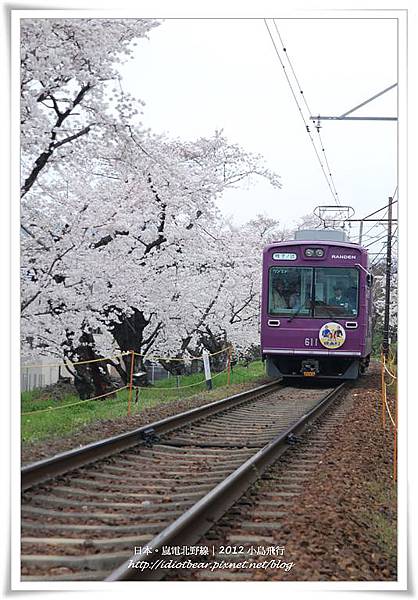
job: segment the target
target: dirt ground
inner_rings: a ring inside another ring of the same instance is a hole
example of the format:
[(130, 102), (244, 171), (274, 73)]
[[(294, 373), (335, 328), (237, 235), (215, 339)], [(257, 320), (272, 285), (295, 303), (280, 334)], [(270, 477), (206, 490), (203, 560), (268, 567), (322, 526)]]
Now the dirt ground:
[[(285, 528), (280, 534), (280, 543), (286, 547), (286, 560), (294, 561), (295, 567), (287, 573), (279, 571), (275, 578), (300, 581), (378, 581), (397, 580), (397, 550), (396, 546), (397, 506), (396, 483), (393, 478), (393, 429), (387, 414), (385, 430), (382, 425), (380, 377), (376, 369), (361, 379), (351, 393), (354, 397), (354, 407), (344, 419), (324, 452), (324, 457), (296, 502)], [(394, 416), (394, 394), (388, 398), (391, 412)]]

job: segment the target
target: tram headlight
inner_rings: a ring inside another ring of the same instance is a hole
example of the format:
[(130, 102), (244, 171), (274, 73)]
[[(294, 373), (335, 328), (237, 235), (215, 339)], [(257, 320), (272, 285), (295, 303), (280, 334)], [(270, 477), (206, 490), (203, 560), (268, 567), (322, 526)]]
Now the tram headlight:
[(306, 248), (304, 252), (305, 256), (309, 258), (321, 258), (323, 257), (325, 253), (323, 249), (321, 248)]

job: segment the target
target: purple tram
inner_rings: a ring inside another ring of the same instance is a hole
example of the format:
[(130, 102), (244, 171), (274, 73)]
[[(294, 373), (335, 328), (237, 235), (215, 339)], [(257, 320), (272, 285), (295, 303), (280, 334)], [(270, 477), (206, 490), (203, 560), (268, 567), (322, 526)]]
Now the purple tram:
[(359, 245), (347, 242), (344, 232), (333, 230), (296, 231), (295, 240), (271, 244), (264, 249), (261, 306), (261, 348), (263, 360), (267, 361), (267, 374), (271, 377), (299, 378), (310, 377), (333, 379), (356, 379), (367, 367), (370, 360), (372, 337), (371, 310), (372, 306), (372, 277), (369, 271), (367, 251)]

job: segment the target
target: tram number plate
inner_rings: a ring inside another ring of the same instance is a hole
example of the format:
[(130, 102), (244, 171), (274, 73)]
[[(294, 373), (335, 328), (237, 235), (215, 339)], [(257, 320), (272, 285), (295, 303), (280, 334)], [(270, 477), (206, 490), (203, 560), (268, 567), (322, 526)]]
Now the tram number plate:
[(304, 371), (303, 373), (304, 377), (314, 377), (316, 374), (316, 372), (314, 371)]

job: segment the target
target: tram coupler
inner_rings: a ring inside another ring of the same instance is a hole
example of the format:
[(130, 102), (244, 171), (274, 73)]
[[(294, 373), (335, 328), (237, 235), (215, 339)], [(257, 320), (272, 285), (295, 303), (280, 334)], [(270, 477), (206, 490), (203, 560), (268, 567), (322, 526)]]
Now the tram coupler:
[(314, 377), (318, 375), (319, 373), (319, 361), (314, 359), (307, 359), (302, 361), (301, 366), (300, 373), (305, 377)]

